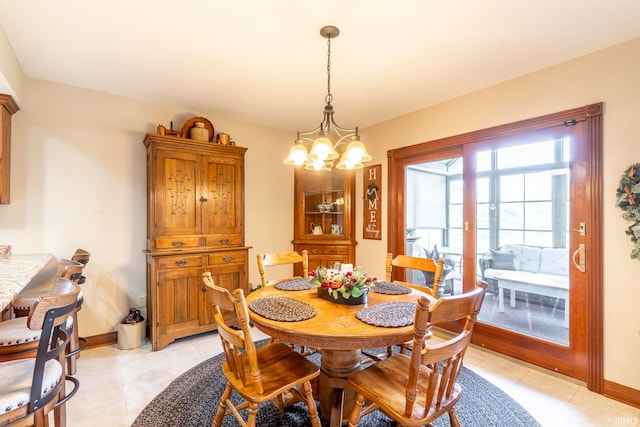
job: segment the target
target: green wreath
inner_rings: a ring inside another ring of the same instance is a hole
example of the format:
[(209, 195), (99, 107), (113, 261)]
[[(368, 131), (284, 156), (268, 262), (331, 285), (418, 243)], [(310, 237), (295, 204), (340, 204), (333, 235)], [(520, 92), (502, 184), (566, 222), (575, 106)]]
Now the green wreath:
[(640, 259), (640, 163), (635, 163), (627, 168), (621, 179), (616, 195), (616, 205), (621, 208), (624, 212), (621, 217), (628, 221), (632, 221), (632, 224), (624, 232), (631, 237), (634, 247), (630, 255), (631, 259)]

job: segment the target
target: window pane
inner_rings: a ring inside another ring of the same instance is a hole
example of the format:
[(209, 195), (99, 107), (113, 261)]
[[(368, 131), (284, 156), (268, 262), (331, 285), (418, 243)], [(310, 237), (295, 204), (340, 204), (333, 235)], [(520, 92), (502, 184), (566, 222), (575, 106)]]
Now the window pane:
[(462, 205), (451, 205), (449, 209), (449, 227), (453, 227), (462, 228), (463, 220), (463, 210)]
[(462, 229), (449, 229), (449, 247), (459, 248), (463, 248), (463, 244)]
[(477, 252), (481, 254), (487, 252), (491, 249), (490, 244), (490, 237), (489, 230), (483, 229), (479, 229), (475, 231), (477, 240), (476, 244)]
[(524, 244), (533, 246), (546, 247), (553, 247), (552, 236), (552, 232), (543, 232), (525, 231), (525, 240)]
[(517, 231), (499, 230), (499, 247), (500, 247), (507, 243), (512, 244), (522, 244), (524, 243), (523, 239), (523, 235), (522, 231)]
[(523, 203), (502, 203), (499, 205), (500, 225), (501, 229), (524, 229)]
[(477, 204), (477, 209), (476, 218), (477, 228), (488, 229), (490, 224), (490, 218), (489, 216), (490, 212), (488, 203)]
[(463, 203), (463, 185), (462, 180), (451, 180), (449, 183), (449, 191), (450, 203)]
[(478, 178), (476, 182), (476, 195), (478, 203), (487, 203), (489, 200), (489, 178)]
[(525, 204), (525, 229), (542, 230), (552, 230), (552, 206), (551, 202), (531, 202)]
[(520, 201), (524, 200), (524, 194), (523, 175), (509, 175), (507, 176), (501, 176), (499, 181), (500, 185), (500, 189), (499, 200), (503, 201)]
[(546, 172), (525, 174), (525, 200), (529, 201), (538, 200), (552, 200), (552, 177), (551, 172)]
[(487, 171), (491, 170), (491, 151), (482, 151), (477, 153), (476, 160), (476, 168), (477, 172)]
[(534, 165), (549, 164), (554, 162), (554, 140), (503, 148), (497, 150), (497, 169), (503, 169), (528, 166)]

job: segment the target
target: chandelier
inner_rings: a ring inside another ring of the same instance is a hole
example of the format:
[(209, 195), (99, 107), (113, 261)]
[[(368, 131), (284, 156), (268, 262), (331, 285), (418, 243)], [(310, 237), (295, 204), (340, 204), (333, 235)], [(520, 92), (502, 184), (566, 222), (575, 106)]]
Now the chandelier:
[[(320, 35), (327, 39), (327, 94), (325, 98), (326, 103), (323, 114), (323, 120), (316, 129), (306, 132), (297, 132), (295, 143), (284, 162), (285, 164), (298, 166), (302, 165), (309, 170), (331, 170), (338, 157), (340, 161), (334, 166), (338, 169), (359, 169), (364, 167), (363, 163), (372, 160), (360, 138), (357, 126), (353, 129), (348, 129), (338, 126), (334, 120), (334, 110), (332, 105), (330, 60), (331, 52), (331, 39), (337, 37), (340, 33), (338, 28), (333, 26), (325, 26), (320, 31)], [(312, 143), (309, 151), (305, 145), (305, 142)], [(334, 144), (330, 136), (336, 141)], [(309, 137), (315, 134), (315, 138)], [(343, 152), (340, 155), (338, 149)]]

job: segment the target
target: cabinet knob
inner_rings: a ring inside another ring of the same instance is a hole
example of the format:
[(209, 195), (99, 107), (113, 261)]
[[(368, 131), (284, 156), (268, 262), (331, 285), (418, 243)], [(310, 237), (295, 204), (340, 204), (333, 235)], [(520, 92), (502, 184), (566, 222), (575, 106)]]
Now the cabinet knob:
[(179, 266), (183, 266), (187, 264), (187, 261), (185, 260), (177, 260), (179, 261), (175, 261), (175, 265)]
[(176, 247), (181, 246), (184, 244), (182, 241), (173, 241), (172, 244), (172, 246)]
[(220, 239), (219, 243), (220, 242), (222, 244), (227, 244), (231, 241), (227, 238), (223, 238), (225, 239)]
[(224, 256), (223, 259), (224, 262), (229, 262), (233, 260), (233, 256)]
[(202, 196), (201, 196), (199, 200), (201, 202), (207, 202), (208, 200), (208, 199)]

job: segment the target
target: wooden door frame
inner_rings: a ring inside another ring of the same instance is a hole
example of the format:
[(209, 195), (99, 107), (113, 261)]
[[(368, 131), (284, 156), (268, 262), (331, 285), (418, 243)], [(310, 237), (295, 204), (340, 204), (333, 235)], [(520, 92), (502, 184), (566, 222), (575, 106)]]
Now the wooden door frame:
[[(404, 198), (405, 166), (410, 159), (425, 153), (446, 152), (453, 148), (492, 139), (516, 135), (523, 132), (544, 129), (562, 124), (569, 125), (576, 122), (584, 122), (582, 136), (586, 137), (590, 143), (587, 149), (587, 160), (584, 173), (592, 179), (584, 192), (587, 205), (593, 207), (587, 213), (592, 232), (586, 236), (585, 241), (588, 248), (586, 259), (589, 270), (589, 279), (586, 285), (586, 383), (589, 390), (602, 394), (604, 390), (603, 357), (603, 251), (602, 236), (603, 220), (602, 216), (603, 196), (603, 132), (602, 123), (603, 103), (596, 103), (543, 116), (427, 142), (388, 151), (388, 242), (388, 251), (397, 254), (404, 253), (405, 219)], [(475, 277), (475, 260), (465, 260), (465, 277)], [(470, 224), (468, 228), (475, 230), (475, 224)], [(477, 327), (474, 336), (480, 332)]]

